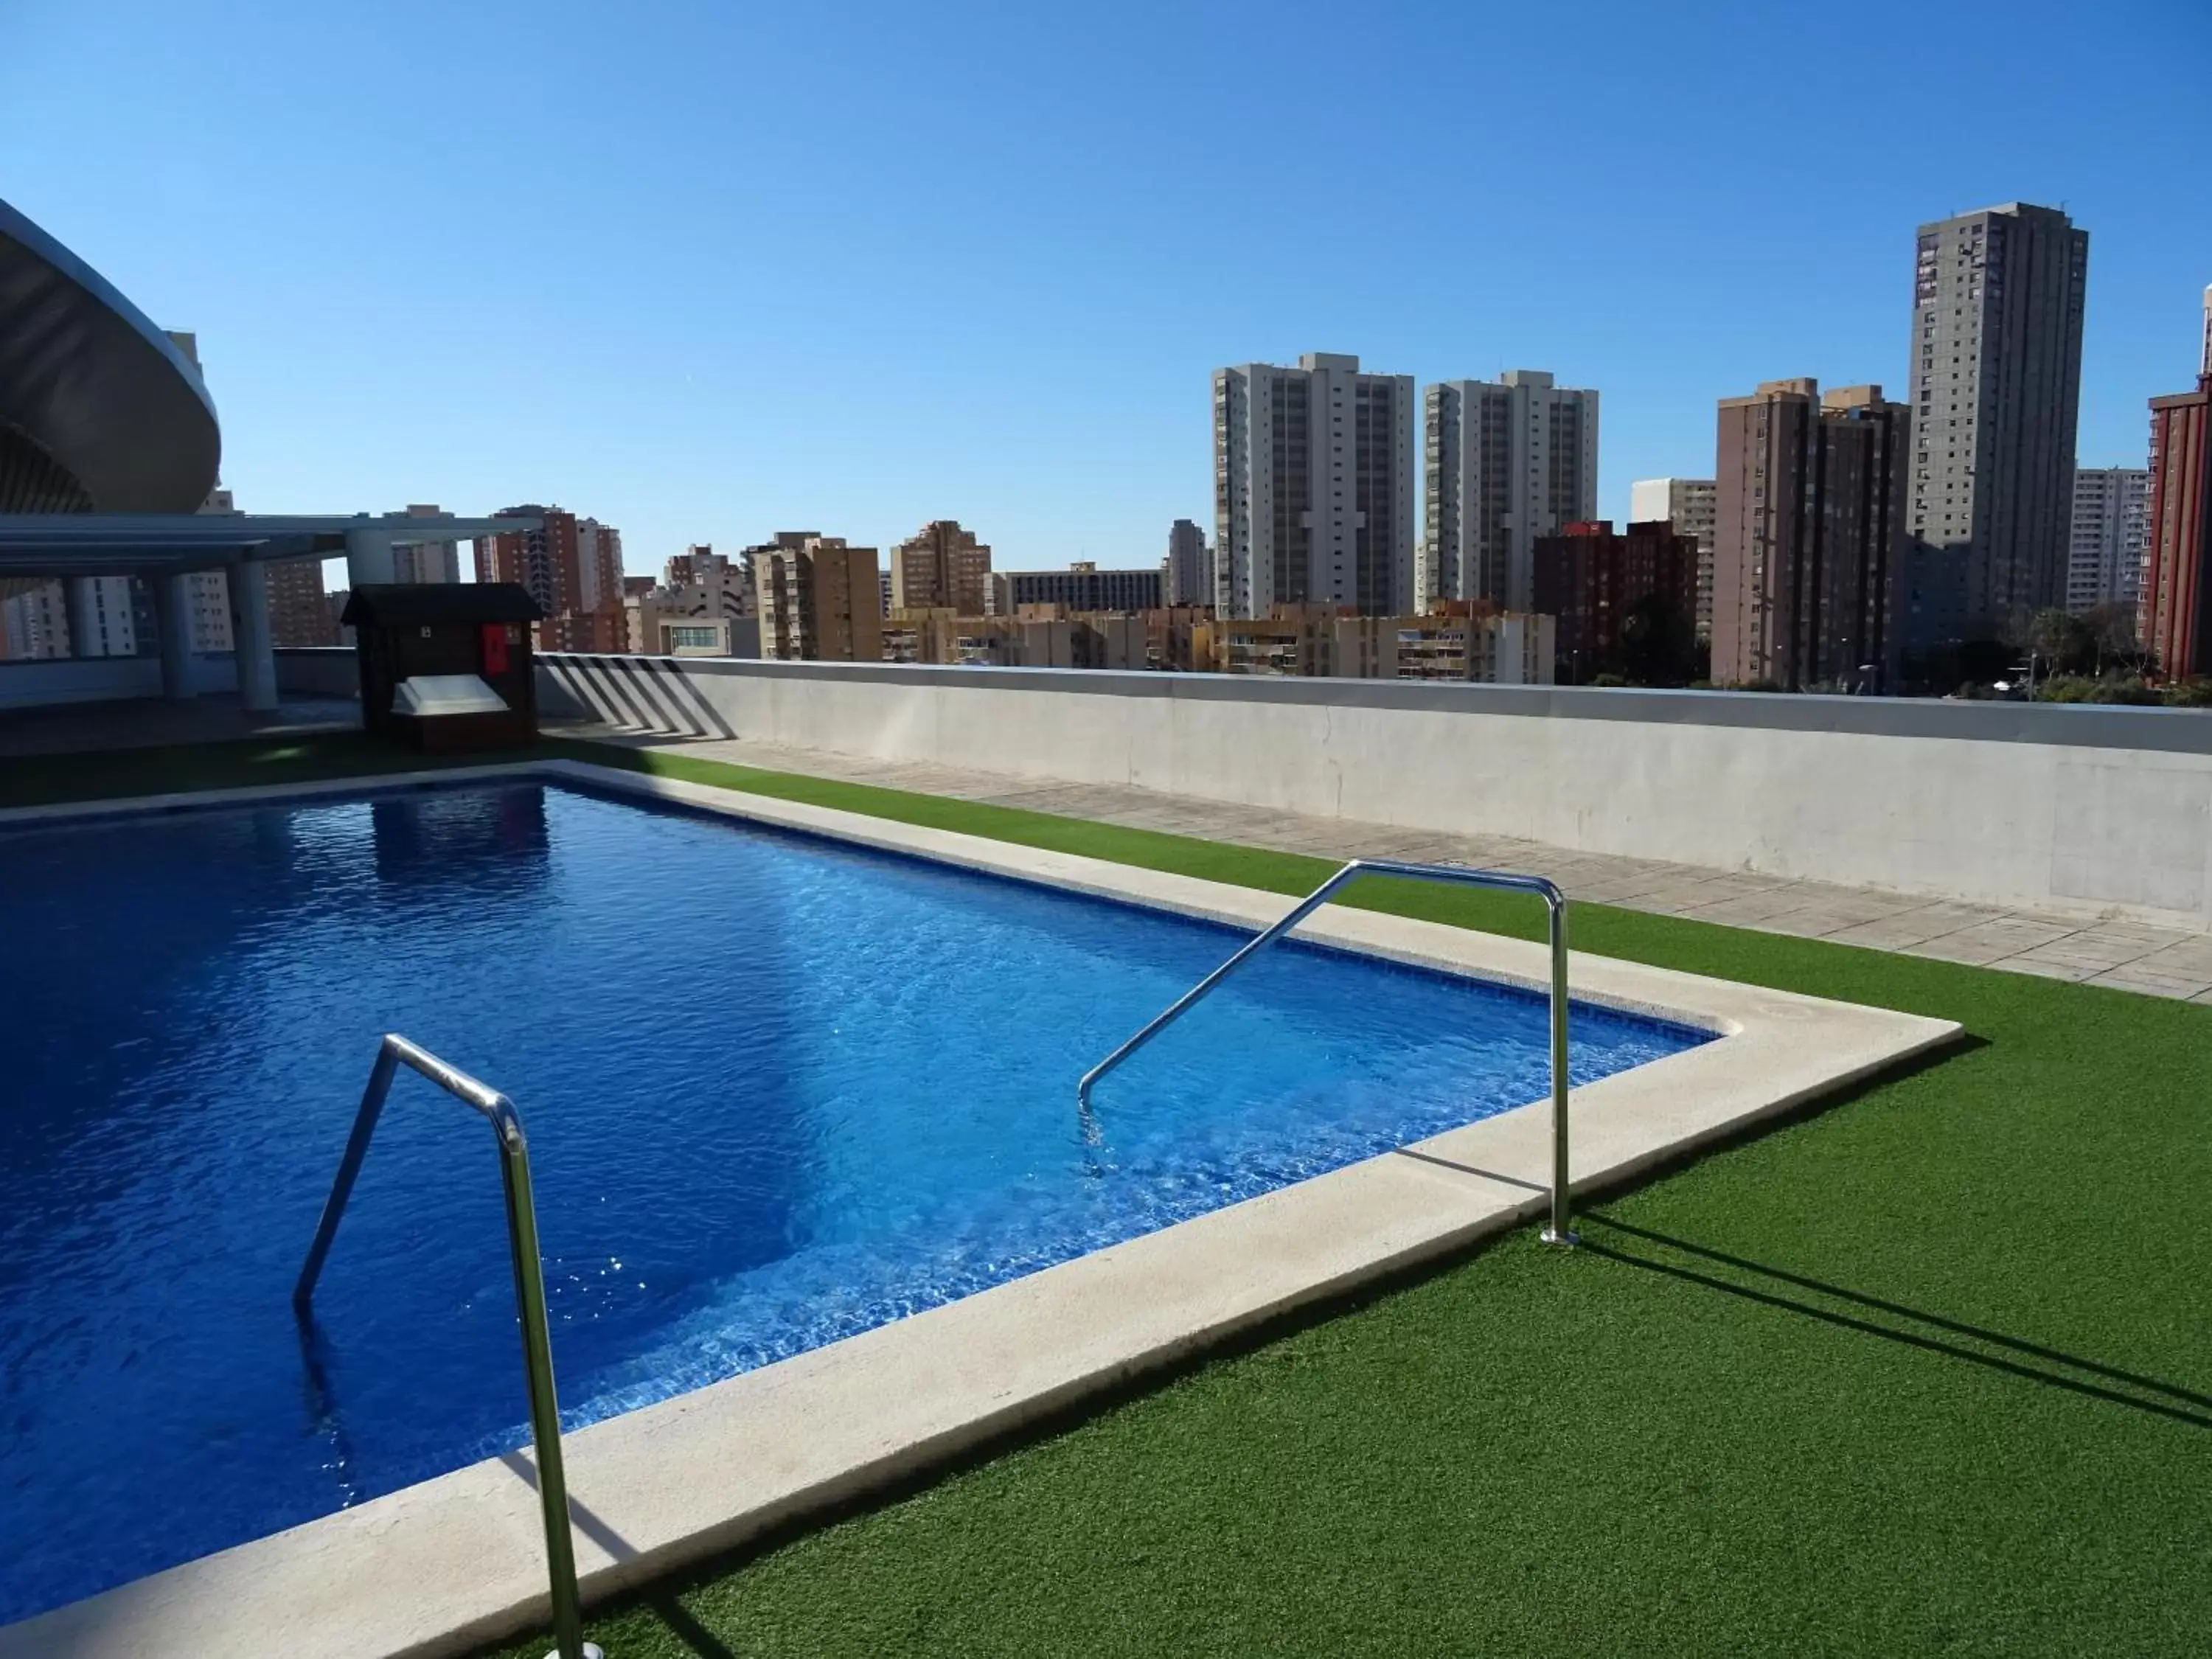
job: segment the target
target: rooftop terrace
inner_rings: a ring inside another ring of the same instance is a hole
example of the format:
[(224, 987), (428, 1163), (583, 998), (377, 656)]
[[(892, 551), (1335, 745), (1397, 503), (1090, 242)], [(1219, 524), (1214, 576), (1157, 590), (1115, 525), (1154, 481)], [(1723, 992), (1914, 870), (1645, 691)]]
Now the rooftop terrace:
[[(2190, 1222), (2212, 1172), (2200, 1098), (2212, 1037), (2203, 1007), (2078, 981), (2124, 942), (2151, 944), (2141, 977), (2183, 980), (2203, 941), (2136, 937), (2073, 915), (2074, 961), (2029, 943), (2009, 973), (1939, 958), (1945, 937), (1962, 956), (2012, 941), (1990, 920), (1915, 939), (1942, 899), (1865, 921), (1844, 895), (1561, 859), (1577, 948), (1605, 956), (1962, 1022), (1966, 1045), (1597, 1200), (1571, 1255), (1543, 1251), (1526, 1231), (1275, 1326), (1228, 1352), (1134, 1383), (1109, 1408), (1074, 1414), (598, 1609), (591, 1633), (621, 1659), (784, 1653), (1637, 1651), (1658, 1653), (2191, 1651), (2212, 1609), (2212, 1531), (2195, 1472), (2212, 1411), (2212, 1335), (2197, 1313), (2206, 1255)], [(682, 745), (550, 740), (545, 749), (753, 793), (1292, 895), (1310, 889), (1340, 855), (1408, 830), (1087, 786), (1032, 785), (714, 738)], [(0, 779), (7, 803), (322, 777), (421, 763), (368, 750), (352, 737), (308, 736), (174, 750), (11, 763)], [(1538, 924), (1525, 905), (1488, 893), (1377, 885), (1349, 902), (1525, 938)], [(1431, 832), (1395, 852), (1504, 857), (1519, 849)], [(543, 1635), (495, 1650), (536, 1659)], [(599, 1525), (580, 1486), (579, 1533)]]

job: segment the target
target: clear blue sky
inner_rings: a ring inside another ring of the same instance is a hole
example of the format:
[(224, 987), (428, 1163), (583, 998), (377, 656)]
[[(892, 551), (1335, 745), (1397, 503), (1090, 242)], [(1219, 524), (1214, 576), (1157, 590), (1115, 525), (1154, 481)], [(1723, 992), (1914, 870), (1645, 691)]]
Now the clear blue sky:
[[(2093, 235), (2080, 446), (2083, 464), (2142, 463), (2146, 397), (2192, 383), (2202, 288), (2212, 279), (2212, 7), (2201, 1), (1652, 3), (757, 5), (702, 0), (389, 0), (345, 9), (288, 0), (0, 0), (0, 192), (78, 251), (163, 325), (196, 329), (226, 434), (225, 478), (250, 510), (360, 511), (429, 500), (469, 513), (549, 500), (620, 526), (635, 571), (697, 539), (730, 546), (805, 526), (884, 546), (933, 516), (958, 516), (994, 544), (1000, 566), (1156, 561), (1176, 515), (1212, 526), (1209, 374), (1218, 364), (1334, 349), (1425, 381), (1530, 366), (1603, 391), (1601, 509), (1624, 517), (1631, 478), (1711, 471), (1714, 399), (1787, 374), (1905, 386), (1912, 233), (1917, 222), (2014, 198), (2065, 206)], [(1944, 140), (1915, 154), (1914, 124), (1943, 123)]]

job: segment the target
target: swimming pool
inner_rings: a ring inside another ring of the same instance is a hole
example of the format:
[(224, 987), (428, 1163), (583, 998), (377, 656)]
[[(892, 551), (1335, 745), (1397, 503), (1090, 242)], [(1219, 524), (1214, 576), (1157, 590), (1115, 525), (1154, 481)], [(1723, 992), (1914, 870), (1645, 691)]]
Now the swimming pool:
[[(522, 1402), (495, 1162), (479, 1119), (403, 1074), (317, 1295), (318, 1327), (304, 1346), (288, 1300), (380, 1031), (399, 1030), (512, 1094), (530, 1127), (564, 1420), (573, 1425), (651, 1402), (1540, 1097), (1546, 1090), (1544, 1003), (1526, 994), (1308, 945), (1269, 955), (1100, 1088), (1105, 1147), (1087, 1156), (1072, 1103), (1079, 1074), (1231, 950), (1231, 930), (963, 871), (538, 784), (444, 789), (0, 832), (0, 976), (13, 1036), (0, 1136), (0, 1616), (9, 1620), (434, 1474), (523, 1441)], [(1578, 1006), (1572, 1075), (1583, 1083), (1696, 1044), (1702, 1033)]]

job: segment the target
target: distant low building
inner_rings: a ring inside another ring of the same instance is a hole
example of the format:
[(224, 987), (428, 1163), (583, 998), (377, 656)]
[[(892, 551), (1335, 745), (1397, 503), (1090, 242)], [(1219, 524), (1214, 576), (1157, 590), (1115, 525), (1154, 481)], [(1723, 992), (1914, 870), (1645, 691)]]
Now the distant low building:
[(1354, 614), (1347, 608), (1316, 605), (1277, 605), (1270, 617), (1255, 618), (1219, 617), (1210, 630), (1215, 672), (1290, 677), (1325, 677), (1334, 673), (1335, 624), (1341, 616)]
[(945, 607), (895, 611), (884, 623), (882, 656), (885, 662), (934, 665), (1142, 670), (1148, 666), (1149, 632), (1145, 617), (1121, 613), (1069, 613), (1055, 605), (1025, 606), (1020, 614), (963, 617)]
[(1012, 615), (1026, 605), (1058, 605), (1073, 611), (1134, 612), (1161, 608), (1164, 603), (1163, 570), (1155, 567), (1100, 570), (1093, 562), (1079, 562), (1063, 571), (994, 572), (990, 574), (991, 614)]
[(1567, 525), (1560, 534), (1537, 538), (1534, 550), (1536, 611), (1556, 618), (1555, 660), (1566, 684), (1585, 684), (1599, 675), (1612, 674), (1647, 684), (1681, 684), (1695, 676), (1696, 543), (1662, 522), (1632, 524), (1618, 533), (1607, 520)]
[(1213, 671), (1211, 641), (1214, 614), (1211, 605), (1170, 605), (1144, 612), (1146, 637), (1146, 666), (1156, 671), (1186, 672)]
[[(639, 654), (758, 656), (760, 633), (749, 562), (714, 553), (710, 544), (695, 544), (665, 563), (664, 580), (623, 578), (626, 648)], [(709, 638), (722, 641), (721, 647), (709, 649), (706, 642)]]
[(1551, 616), (1529, 613), (1480, 612), (1467, 604), (1455, 604), (1423, 617), (1341, 619), (1335, 624), (1334, 673), (1340, 677), (1413, 679), (1509, 684), (1551, 684), (1555, 679), (1556, 623)]

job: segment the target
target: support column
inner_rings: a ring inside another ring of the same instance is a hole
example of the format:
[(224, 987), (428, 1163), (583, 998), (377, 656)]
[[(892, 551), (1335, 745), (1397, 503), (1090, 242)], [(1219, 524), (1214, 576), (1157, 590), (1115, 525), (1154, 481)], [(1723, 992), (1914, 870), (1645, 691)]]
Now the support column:
[(187, 573), (150, 578), (164, 697), (173, 701), (191, 700), (197, 693), (193, 660), (195, 638), (191, 580)]
[(232, 613), (234, 652), (241, 706), (250, 712), (274, 711), (277, 702), (272, 637), (269, 615), (265, 573), (258, 562), (241, 561), (227, 567)]
[(390, 529), (349, 529), (344, 533), (349, 588), (356, 590), (364, 586), (390, 584), (396, 580), (393, 544)]

